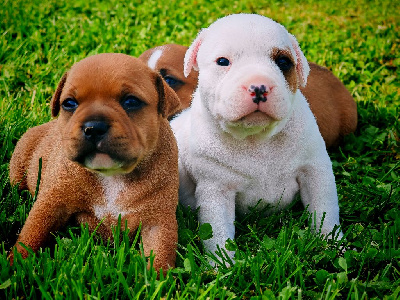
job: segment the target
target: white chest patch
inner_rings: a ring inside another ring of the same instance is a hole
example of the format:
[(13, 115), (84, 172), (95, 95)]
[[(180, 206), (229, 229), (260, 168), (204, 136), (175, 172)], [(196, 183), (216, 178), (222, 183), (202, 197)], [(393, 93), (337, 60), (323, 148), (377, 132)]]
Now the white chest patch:
[(121, 214), (121, 218), (128, 212), (124, 212), (122, 207), (116, 203), (119, 195), (121, 191), (123, 191), (125, 186), (122, 180), (119, 179), (112, 176), (109, 177), (105, 177), (101, 178), (102, 185), (104, 190), (104, 203), (94, 206), (94, 212), (96, 216), (100, 219), (104, 218), (105, 216), (109, 215), (116, 218)]
[(158, 49), (153, 52), (148, 61), (148, 67), (149, 67), (154, 70), (155, 70), (157, 63), (162, 54), (162, 50)]

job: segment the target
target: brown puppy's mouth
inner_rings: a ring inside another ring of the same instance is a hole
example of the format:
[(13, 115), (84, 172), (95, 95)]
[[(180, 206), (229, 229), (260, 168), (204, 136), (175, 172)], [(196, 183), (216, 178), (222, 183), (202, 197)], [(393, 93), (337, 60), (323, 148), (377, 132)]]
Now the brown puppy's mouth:
[(131, 172), (137, 164), (137, 158), (132, 159), (128, 162), (124, 160), (123, 161), (107, 153), (102, 152), (98, 151), (94, 151), (81, 156), (76, 160), (77, 163), (90, 170), (107, 175), (123, 174)]

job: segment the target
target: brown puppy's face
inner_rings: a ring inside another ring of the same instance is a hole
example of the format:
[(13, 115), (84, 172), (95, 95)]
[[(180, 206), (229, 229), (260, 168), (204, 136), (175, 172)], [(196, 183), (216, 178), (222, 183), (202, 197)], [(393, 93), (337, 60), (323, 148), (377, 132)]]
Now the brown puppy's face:
[(152, 69), (160, 73), (169, 86), (176, 92), (181, 102), (182, 110), (190, 106), (193, 92), (197, 86), (198, 78), (198, 72), (194, 71), (187, 77), (184, 76), (183, 65), (185, 54), (188, 48), (184, 46), (175, 44), (169, 44), (157, 47), (147, 50), (138, 57), (143, 61)]
[(137, 165), (141, 161), (155, 149), (158, 139), (161, 118), (166, 118), (174, 113), (179, 106), (179, 101), (171, 89), (163, 82), (159, 76), (134, 57), (122, 54), (108, 53), (89, 57), (75, 64), (68, 73), (64, 75), (52, 100), (52, 111), (54, 117), (60, 112), (58, 123), (62, 140), (63, 150), (67, 158), (91, 170), (109, 175), (131, 172)]

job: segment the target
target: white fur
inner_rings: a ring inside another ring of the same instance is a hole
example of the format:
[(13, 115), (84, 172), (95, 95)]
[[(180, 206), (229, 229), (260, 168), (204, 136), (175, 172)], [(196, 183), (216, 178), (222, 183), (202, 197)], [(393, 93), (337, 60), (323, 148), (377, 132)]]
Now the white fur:
[[(201, 31), (187, 52), (185, 59), (185, 74), (189, 74), (192, 68), (199, 69), (199, 85), (194, 95), (191, 108), (178, 115), (171, 123), (179, 146), (180, 202), (195, 208), (199, 207), (199, 222), (212, 224), (213, 238), (204, 242), (209, 251), (216, 251), (217, 245), (224, 246), (226, 240), (234, 238), (235, 211), (246, 214), (249, 206), (255, 206), (261, 198), (263, 205), (272, 205), (270, 212), (286, 207), (300, 193), (302, 201), (309, 211), (316, 214), (316, 225), (318, 230), (324, 211), (326, 215), (322, 228), (324, 234), (331, 232), (335, 225), (339, 225), (339, 209), (335, 182), (330, 160), (316, 122), (305, 98), (298, 88), (294, 93), (290, 90), (283, 74), (271, 56), (276, 49), (284, 50), (294, 58), (296, 76), (300, 86), (305, 86), (309, 70), (308, 64), (295, 39), (283, 26), (265, 17), (257, 15), (241, 14), (228, 16), (217, 21), (208, 28)], [(253, 83), (268, 85), (271, 89), (265, 102), (253, 105), (245, 88)], [(219, 57), (227, 57), (232, 64), (227, 67), (217, 66), (216, 61)]]
[(160, 49), (156, 49), (151, 55), (148, 61), (148, 67), (149, 67), (154, 70), (155, 70), (156, 66), (158, 61), (162, 55), (163, 51)]
[(94, 213), (98, 219), (102, 219), (108, 215), (113, 216), (111, 217), (118, 218), (120, 214), (122, 218), (126, 213), (122, 211), (122, 209), (116, 202), (117, 199), (120, 193), (124, 190), (125, 186), (123, 182), (120, 178), (115, 178), (115, 176), (103, 176), (99, 175), (103, 187), (104, 193), (104, 203), (100, 204), (94, 206)]

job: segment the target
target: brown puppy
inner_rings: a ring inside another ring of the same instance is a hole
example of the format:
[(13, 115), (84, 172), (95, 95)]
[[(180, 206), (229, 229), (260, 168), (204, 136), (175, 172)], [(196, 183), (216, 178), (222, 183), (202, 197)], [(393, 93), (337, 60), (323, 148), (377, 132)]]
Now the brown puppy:
[(307, 85), (303, 88), (299, 88), (307, 100), (316, 119), (318, 126), (327, 148), (339, 145), (343, 137), (355, 131), (357, 126), (357, 106), (350, 93), (339, 79), (332, 74), (329, 70), (314, 63), (309, 63), (310, 71), (307, 81)]
[[(332, 74), (329, 70), (314, 63), (309, 63), (310, 69), (306, 87), (300, 89), (308, 101), (311, 109), (317, 121), (321, 134), (325, 141), (327, 148), (338, 145), (344, 136), (355, 131), (357, 124), (357, 107), (355, 102), (350, 93), (339, 79)], [(187, 47), (174, 44), (167, 44), (167, 45), (156, 47), (145, 51), (139, 58), (146, 62), (150, 68), (159, 72), (171, 87), (175, 90), (182, 102), (182, 109), (189, 107), (192, 95), (197, 85), (197, 80), (198, 72), (193, 70), (187, 79), (183, 74), (183, 62)]]
[[(29, 254), (19, 243), (22, 243), (36, 251), (42, 246), (51, 233), (64, 225), (69, 219), (74, 218), (81, 223), (88, 223), (89, 229), (94, 230), (102, 220), (98, 231), (103, 238), (112, 238), (112, 226), (117, 225), (119, 215), (124, 226), (126, 220), (132, 234), (142, 224), (142, 236), (145, 255), (149, 255), (152, 249), (155, 255), (154, 267), (166, 269), (174, 266), (177, 235), (176, 209), (178, 201), (178, 181), (177, 148), (173, 134), (166, 118), (176, 112), (180, 104), (176, 95), (157, 73), (151, 70), (137, 58), (122, 54), (109, 53), (91, 56), (75, 64), (62, 78), (51, 102), (52, 115), (59, 118), (28, 130), (17, 144), (10, 163), (10, 178), (12, 183), (20, 183), (20, 188), (35, 193), (39, 168), (39, 160), (42, 159), (41, 180), (37, 197), (15, 246), (24, 258)], [(10, 258), (13, 263), (13, 253)]]
[(152, 69), (160, 73), (165, 80), (174, 90), (177, 94), (182, 104), (182, 109), (189, 107), (192, 99), (192, 94), (197, 86), (198, 72), (191, 72), (188, 77), (185, 77), (183, 71), (183, 60), (188, 47), (175, 44), (168, 44), (150, 49), (140, 55), (139, 58), (147, 64)]

